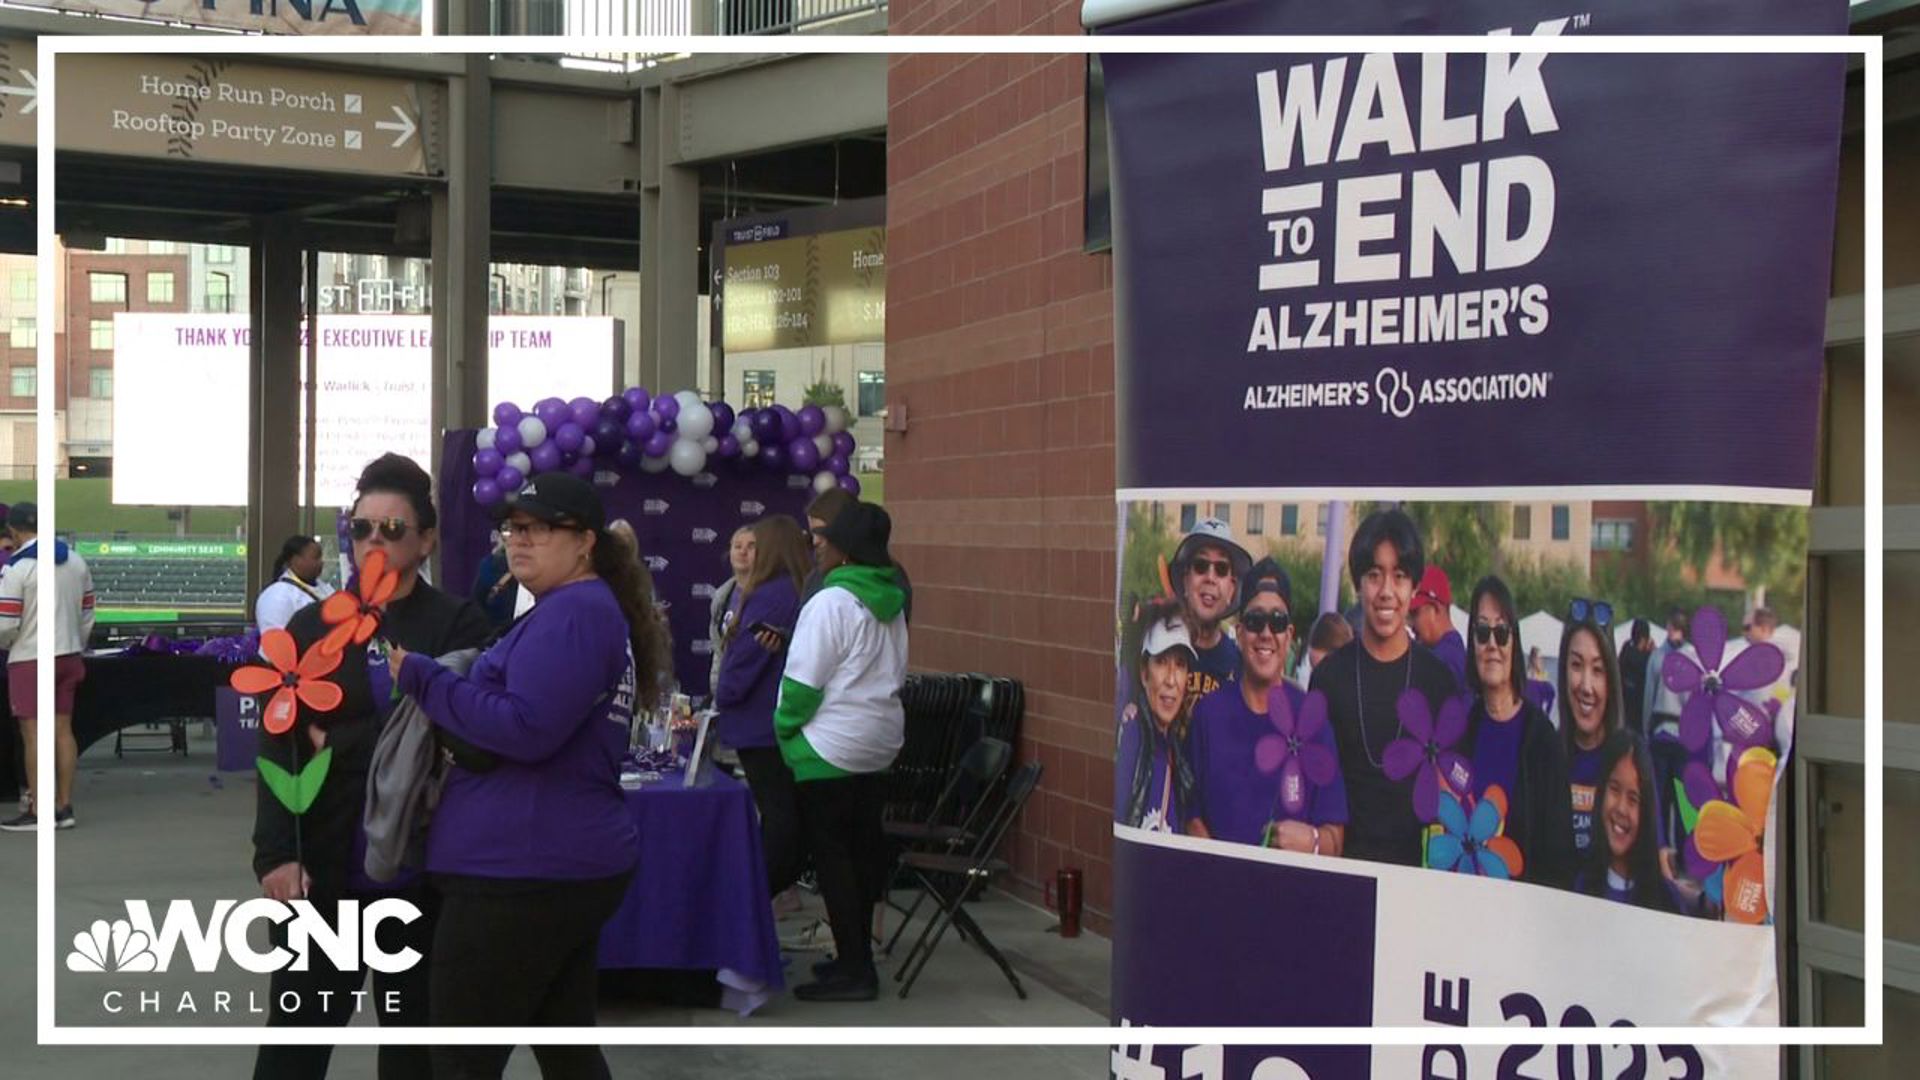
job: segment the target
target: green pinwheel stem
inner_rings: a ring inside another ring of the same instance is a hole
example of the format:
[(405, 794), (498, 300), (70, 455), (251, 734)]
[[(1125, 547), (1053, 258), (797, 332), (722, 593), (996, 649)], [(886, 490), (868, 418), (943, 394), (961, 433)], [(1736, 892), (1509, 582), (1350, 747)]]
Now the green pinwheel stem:
[(279, 801), (294, 815), (302, 815), (311, 807), (325, 781), (331, 763), (332, 747), (323, 749), (296, 774), (264, 757), (257, 758), (256, 765), (263, 780)]
[(1685, 830), (1689, 833), (1695, 832), (1699, 813), (1699, 809), (1693, 806), (1686, 793), (1685, 786), (1680, 780), (1676, 779), (1674, 784), (1676, 804), (1680, 812)]

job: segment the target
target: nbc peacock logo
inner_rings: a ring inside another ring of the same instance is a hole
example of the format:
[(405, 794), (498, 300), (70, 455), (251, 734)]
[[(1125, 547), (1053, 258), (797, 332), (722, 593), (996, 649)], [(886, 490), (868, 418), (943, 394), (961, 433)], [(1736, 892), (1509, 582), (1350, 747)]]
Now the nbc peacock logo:
[(89, 928), (74, 935), (73, 950), (65, 957), (68, 970), (79, 973), (155, 972), (158, 968), (158, 960), (152, 949), (152, 941), (148, 934), (134, 928), (127, 919), (115, 919), (110, 923), (105, 920), (95, 920)]

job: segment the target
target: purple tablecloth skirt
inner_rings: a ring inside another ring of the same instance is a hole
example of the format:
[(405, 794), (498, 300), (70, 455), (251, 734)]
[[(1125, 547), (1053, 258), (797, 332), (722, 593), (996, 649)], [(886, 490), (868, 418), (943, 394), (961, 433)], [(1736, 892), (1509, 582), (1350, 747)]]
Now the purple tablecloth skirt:
[(598, 961), (602, 968), (717, 970), (726, 1006), (745, 1015), (784, 987), (779, 943), (767, 885), (757, 812), (748, 787), (732, 777), (710, 773), (711, 780), (702, 787), (683, 788), (679, 774), (623, 792), (639, 833), (640, 856), (633, 883), (623, 905), (603, 927)]

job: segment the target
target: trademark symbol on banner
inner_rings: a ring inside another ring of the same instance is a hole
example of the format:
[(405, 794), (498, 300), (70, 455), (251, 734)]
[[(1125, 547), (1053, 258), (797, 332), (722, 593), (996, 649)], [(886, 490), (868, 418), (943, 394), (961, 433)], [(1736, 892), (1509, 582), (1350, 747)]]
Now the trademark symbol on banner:
[(1591, 17), (1590, 13), (1583, 13), (1572, 16), (1570, 23), (1570, 28), (1574, 30), (1588, 29), (1591, 24)]

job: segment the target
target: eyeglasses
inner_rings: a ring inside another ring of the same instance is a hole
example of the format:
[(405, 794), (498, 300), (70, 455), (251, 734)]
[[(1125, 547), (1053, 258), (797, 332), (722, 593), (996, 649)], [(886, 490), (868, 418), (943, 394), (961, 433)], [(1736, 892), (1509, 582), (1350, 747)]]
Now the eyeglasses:
[(378, 530), (382, 538), (390, 542), (397, 542), (403, 539), (409, 531), (419, 531), (414, 525), (402, 518), (372, 519), (358, 517), (350, 519), (349, 525), (351, 538), (356, 541), (366, 541)]
[(509, 541), (517, 536), (534, 543), (543, 542), (557, 530), (575, 531), (573, 526), (562, 524), (556, 524), (538, 520), (532, 520), (522, 523), (502, 522), (497, 530), (502, 539)]
[(1292, 624), (1288, 611), (1275, 609), (1243, 612), (1239, 618), (1239, 626), (1248, 634), (1259, 634), (1270, 630), (1276, 636), (1286, 633)]
[(1609, 602), (1603, 601), (1596, 601), (1585, 598), (1574, 598), (1569, 605), (1569, 619), (1576, 623), (1589, 621), (1602, 628), (1610, 626), (1613, 616), (1613, 610)]
[(1196, 576), (1207, 576), (1210, 570), (1213, 576), (1224, 579), (1232, 577), (1233, 569), (1232, 564), (1225, 560), (1213, 560), (1201, 558), (1194, 558), (1189, 561), (1188, 571)]
[(1506, 648), (1513, 636), (1513, 628), (1507, 623), (1491, 624), (1484, 621), (1476, 621), (1472, 627), (1473, 638), (1478, 645), (1487, 645), (1490, 640), (1499, 647)]

